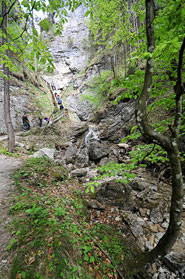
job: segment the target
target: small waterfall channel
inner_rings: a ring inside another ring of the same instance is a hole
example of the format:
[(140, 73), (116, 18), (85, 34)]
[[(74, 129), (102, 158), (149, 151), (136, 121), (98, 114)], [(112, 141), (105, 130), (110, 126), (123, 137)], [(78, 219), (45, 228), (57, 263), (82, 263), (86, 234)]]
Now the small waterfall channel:
[(89, 130), (85, 137), (85, 144), (89, 146), (93, 141), (100, 141), (99, 137), (98, 136), (97, 128), (94, 126), (89, 126)]

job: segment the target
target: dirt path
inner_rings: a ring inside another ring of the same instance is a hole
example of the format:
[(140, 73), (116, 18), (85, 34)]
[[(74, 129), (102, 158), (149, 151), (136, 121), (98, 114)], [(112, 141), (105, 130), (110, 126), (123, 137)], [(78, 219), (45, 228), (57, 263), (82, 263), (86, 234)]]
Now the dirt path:
[(16, 158), (10, 157), (4, 155), (0, 155), (0, 279), (4, 279), (8, 278), (7, 271), (9, 259), (9, 253), (7, 253), (7, 244), (9, 243), (10, 239), (9, 232), (7, 228), (7, 225), (10, 220), (10, 216), (8, 215), (10, 198), (12, 193), (14, 193), (14, 185), (12, 184), (12, 180), (11, 175), (17, 167), (21, 164), (21, 160)]

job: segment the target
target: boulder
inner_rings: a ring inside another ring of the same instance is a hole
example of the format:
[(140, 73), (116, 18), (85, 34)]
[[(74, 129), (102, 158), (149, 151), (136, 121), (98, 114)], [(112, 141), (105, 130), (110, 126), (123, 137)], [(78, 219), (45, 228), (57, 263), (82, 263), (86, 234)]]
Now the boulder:
[(145, 223), (143, 219), (137, 216), (137, 215), (130, 212), (125, 212), (123, 216), (124, 219), (128, 224), (133, 234), (136, 238), (141, 238), (139, 237), (143, 236), (144, 231)]
[(31, 157), (35, 158), (38, 157), (46, 156), (47, 157), (51, 160), (54, 160), (54, 157), (55, 149), (45, 148), (43, 148), (33, 154)]
[(78, 150), (75, 157), (76, 157), (76, 159), (75, 163), (78, 168), (82, 167), (80, 168), (87, 167), (89, 164), (89, 158), (88, 151), (87, 146), (86, 148), (83, 144)]
[(156, 185), (153, 183), (152, 183), (145, 179), (143, 178), (137, 177), (131, 182), (130, 183), (131, 187), (135, 190), (140, 191), (142, 191), (146, 189), (150, 189), (154, 191), (157, 191), (158, 189), (157, 185)]
[(81, 177), (86, 176), (87, 173), (87, 169), (83, 168), (79, 169), (76, 169), (71, 171), (71, 177)]
[(90, 160), (95, 161), (99, 160), (104, 157), (106, 157), (109, 153), (109, 149), (108, 147), (104, 145), (99, 142), (95, 142), (97, 141), (94, 142), (93, 141), (89, 147), (88, 151), (89, 157)]
[(65, 159), (67, 164), (71, 163), (74, 164), (76, 159), (77, 147), (74, 145), (70, 145), (67, 149), (64, 155)]
[(113, 205), (118, 206), (124, 209), (125, 210), (133, 210), (135, 206), (135, 203), (133, 199), (129, 194), (130, 194), (130, 190), (125, 184), (120, 182), (116, 182), (115, 179), (112, 179), (112, 180), (104, 182), (101, 183), (101, 184), (96, 191), (96, 198), (98, 201)]

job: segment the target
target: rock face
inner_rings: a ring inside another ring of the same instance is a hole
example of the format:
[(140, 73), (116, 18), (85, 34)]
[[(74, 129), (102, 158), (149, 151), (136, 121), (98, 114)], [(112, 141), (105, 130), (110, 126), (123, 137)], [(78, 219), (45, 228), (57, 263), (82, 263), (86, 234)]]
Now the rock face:
[[(16, 93), (19, 89), (20, 88), (16, 86), (12, 86), (10, 87), (11, 101), (11, 115), (12, 123), (15, 129), (17, 129), (20, 127), (22, 127), (22, 121), (21, 116), (22, 116), (27, 103), (28, 103), (28, 98), (26, 95), (22, 96), (13, 96), (12, 94)], [(6, 129), (4, 119), (4, 105), (3, 80), (0, 76), (0, 134), (2, 134), (6, 133)]]
[(90, 124), (89, 129), (86, 123), (81, 123), (77, 125), (73, 130), (72, 136), (70, 142), (66, 143), (66, 148), (62, 148), (55, 153), (55, 159), (59, 162), (65, 165), (72, 164), (78, 168), (81, 168), (89, 166), (102, 165), (106, 163), (111, 161), (122, 162), (125, 160), (125, 155), (128, 149), (123, 145), (119, 144), (122, 138), (123, 138), (127, 135), (129, 128), (129, 122), (132, 118), (134, 114), (134, 103), (130, 101), (126, 103), (121, 103), (116, 106), (112, 106), (108, 108), (110, 109), (104, 111), (98, 119), (98, 123), (94, 123)]
[[(20, 70), (20, 72), (14, 73), (10, 77), (10, 101), (11, 117), (13, 126), (15, 130), (22, 130), (23, 128), (22, 120), (22, 116), (25, 111), (28, 112), (30, 121), (31, 127), (38, 126), (38, 119), (36, 119), (34, 115), (35, 115), (37, 111), (41, 110), (42, 104), (37, 107), (38, 102), (39, 104), (39, 99), (36, 100), (35, 94), (39, 98), (44, 95), (44, 98), (50, 101), (51, 98), (48, 93), (48, 89), (45, 82), (37, 75), (28, 71), (27, 69), (23, 69), (25, 70)], [(4, 119), (4, 95), (3, 80), (0, 76), (0, 134), (6, 134), (6, 129)], [(51, 105), (52, 107), (52, 102)]]
[(88, 28), (85, 23), (85, 17), (84, 15), (86, 11), (85, 7), (81, 6), (73, 12), (69, 12), (68, 18), (68, 22), (65, 23), (61, 37), (52, 37), (50, 45), (50, 51), (54, 59), (56, 70), (52, 78), (47, 77), (48, 80), (58, 88), (62, 88), (68, 86), (71, 81), (78, 72), (79, 72), (87, 65), (89, 57), (89, 39), (88, 41), (89, 32)]
[(87, 88), (87, 82), (91, 80), (98, 75), (100, 70), (110, 70), (111, 68), (110, 58), (106, 55), (99, 56), (94, 52), (98, 50), (90, 48), (89, 31), (86, 23), (87, 19), (85, 16), (86, 10), (85, 6), (82, 5), (73, 12), (69, 12), (67, 17), (68, 21), (63, 26), (62, 34), (60, 37), (53, 34), (50, 37), (49, 49), (52, 55), (54, 62), (56, 68), (52, 76), (45, 75), (44, 78), (58, 89), (63, 89), (62, 94), (65, 107), (73, 113), (79, 119), (83, 121), (90, 119), (93, 115), (93, 111), (94, 107), (86, 100), (82, 99), (82, 95), (89, 94)]

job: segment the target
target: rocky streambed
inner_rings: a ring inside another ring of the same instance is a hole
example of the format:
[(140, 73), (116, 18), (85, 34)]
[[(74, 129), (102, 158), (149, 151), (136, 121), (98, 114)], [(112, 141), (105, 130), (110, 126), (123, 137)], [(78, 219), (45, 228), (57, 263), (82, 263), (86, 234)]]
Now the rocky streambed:
[[(148, 170), (139, 168), (136, 173), (136, 177), (126, 185), (122, 182), (118, 182), (123, 175), (118, 173), (115, 177), (109, 177), (101, 180), (93, 195), (86, 194), (85, 198), (92, 217), (89, 222), (101, 222), (103, 216), (107, 223), (114, 224), (120, 229), (126, 237), (131, 234), (139, 248), (144, 251), (151, 250), (156, 245), (167, 229), (169, 222), (169, 215), (171, 192), (170, 180), (160, 180), (159, 177), (155, 176)], [(70, 133), (64, 133), (61, 137), (61, 141), (55, 143), (55, 149), (41, 149), (32, 156), (38, 156), (45, 155), (65, 166), (70, 172), (70, 176), (77, 179), (85, 188), (87, 183), (94, 180), (93, 179), (97, 174), (96, 168), (105, 164), (110, 161), (114, 161), (118, 163), (128, 162), (129, 158), (129, 150), (135, 147), (124, 144), (120, 144), (120, 140), (128, 134), (129, 124), (133, 119), (134, 109), (132, 101), (125, 103), (121, 103), (116, 107), (112, 106), (103, 114), (99, 115), (94, 123), (87, 124), (86, 122), (77, 123), (73, 123), (69, 129)], [(185, 278), (185, 198), (184, 200), (181, 233), (176, 243), (171, 251), (164, 259), (153, 264), (148, 271), (153, 279), (162, 279)]]

